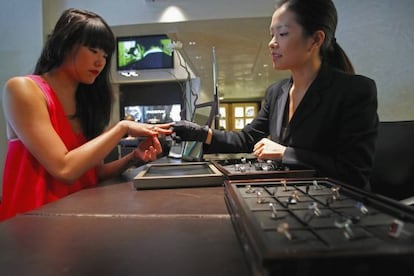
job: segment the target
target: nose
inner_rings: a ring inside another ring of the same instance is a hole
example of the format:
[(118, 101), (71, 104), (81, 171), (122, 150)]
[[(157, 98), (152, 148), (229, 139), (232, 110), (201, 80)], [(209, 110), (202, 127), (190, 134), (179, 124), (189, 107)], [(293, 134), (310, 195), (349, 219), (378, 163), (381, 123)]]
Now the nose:
[(278, 43), (275, 37), (271, 37), (273, 38), (270, 40), (268, 45), (271, 49), (276, 47), (278, 44)]
[(105, 66), (106, 62), (106, 57), (103, 55), (98, 55), (98, 56), (95, 62), (95, 66), (100, 67), (100, 68)]

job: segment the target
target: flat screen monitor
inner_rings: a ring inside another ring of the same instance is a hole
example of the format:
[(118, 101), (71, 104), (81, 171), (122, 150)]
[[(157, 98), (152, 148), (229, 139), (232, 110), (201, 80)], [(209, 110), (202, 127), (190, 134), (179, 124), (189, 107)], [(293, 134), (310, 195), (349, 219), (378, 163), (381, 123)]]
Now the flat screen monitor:
[(169, 69), (174, 68), (174, 63), (173, 52), (170, 47), (171, 39), (166, 35), (148, 35), (144, 36), (137, 36), (117, 37), (117, 71), (128, 71), (154, 69)]
[(181, 120), (181, 104), (169, 104), (165, 105), (136, 105), (124, 106), (124, 118), (129, 115), (133, 117), (136, 122), (156, 124), (161, 123), (167, 123)]

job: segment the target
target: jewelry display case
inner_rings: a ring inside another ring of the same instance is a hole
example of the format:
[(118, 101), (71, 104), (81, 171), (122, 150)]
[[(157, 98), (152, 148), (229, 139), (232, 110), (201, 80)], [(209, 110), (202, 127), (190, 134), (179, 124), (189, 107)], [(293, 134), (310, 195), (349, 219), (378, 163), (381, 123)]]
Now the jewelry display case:
[(301, 178), (303, 179), (225, 180), (225, 199), (235, 230), (254, 275), (382, 275), (385, 270), (412, 276), (414, 269), (414, 209), (392, 200), (388, 200), (328, 178)]

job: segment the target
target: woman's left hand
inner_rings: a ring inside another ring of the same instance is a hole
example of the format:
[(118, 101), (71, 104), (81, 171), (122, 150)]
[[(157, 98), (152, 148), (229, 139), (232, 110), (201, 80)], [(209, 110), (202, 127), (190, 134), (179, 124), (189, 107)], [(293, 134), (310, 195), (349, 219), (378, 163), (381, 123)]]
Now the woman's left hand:
[(156, 135), (151, 135), (153, 136), (148, 136), (144, 141), (140, 143), (136, 149), (134, 151), (134, 158), (137, 159), (147, 162), (156, 160), (158, 155), (162, 152), (162, 148), (160, 143)]
[(286, 149), (286, 147), (275, 142), (267, 138), (263, 138), (258, 142), (254, 145), (253, 153), (258, 159), (267, 160), (281, 160)]

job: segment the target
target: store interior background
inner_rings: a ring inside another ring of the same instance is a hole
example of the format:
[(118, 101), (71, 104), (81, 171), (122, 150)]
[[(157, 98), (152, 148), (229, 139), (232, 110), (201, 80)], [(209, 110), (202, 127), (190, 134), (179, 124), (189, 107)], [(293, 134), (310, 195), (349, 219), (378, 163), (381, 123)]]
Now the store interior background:
[[(31, 74), (43, 45), (44, 38), (52, 29), (62, 11), (70, 7), (89, 9), (101, 15), (113, 29), (116, 35), (137, 35), (167, 33), (175, 39), (183, 42), (183, 47), (180, 51), (190, 70), (193, 89), (198, 93), (198, 103), (212, 100), (214, 91), (212, 47), (216, 48), (217, 90), (224, 101), (261, 100), (265, 89), (271, 83), (287, 76), (287, 72), (276, 72), (272, 70), (267, 44), (270, 38), (268, 28), (276, 0), (117, 0), (18, 0), (2, 2), (0, 12), (0, 82), (1, 88), (11, 76)], [(345, 50), (353, 63), (358, 74), (362, 74), (372, 78), (377, 82), (379, 107), (378, 111), (381, 121), (414, 120), (414, 114), (414, 23), (414, 0), (394, 0), (333, 0), (338, 10), (339, 22), (336, 36), (338, 42)], [(171, 72), (159, 71), (143, 72), (136, 78), (123, 78), (116, 71), (112, 63), (112, 77), (115, 91), (119, 93), (119, 86), (126, 83), (146, 83), (187, 79), (187, 72), (178, 66)], [(7, 145), (4, 116), (1, 110), (0, 119), (0, 167), (3, 168)], [(120, 120), (118, 107), (115, 104), (112, 121)]]

